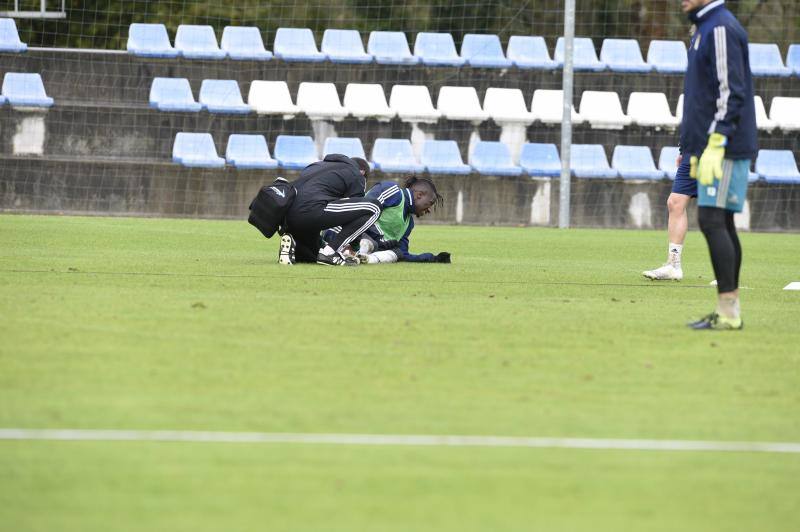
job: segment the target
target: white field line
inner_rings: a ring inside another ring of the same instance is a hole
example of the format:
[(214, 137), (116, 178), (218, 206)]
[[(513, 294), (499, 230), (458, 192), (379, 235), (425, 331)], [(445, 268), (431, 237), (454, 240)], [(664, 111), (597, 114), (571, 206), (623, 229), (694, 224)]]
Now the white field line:
[(616, 439), (525, 437), (433, 435), (305, 434), (240, 432), (164, 431), (111, 430), (0, 428), (0, 440), (94, 441), (162, 442), (239, 443), (356, 445), (377, 446), (425, 446), (458, 447), (578, 449), (653, 451), (759, 452), (764, 453), (789, 453), (800, 454), (800, 442), (755, 442), (667, 440)]

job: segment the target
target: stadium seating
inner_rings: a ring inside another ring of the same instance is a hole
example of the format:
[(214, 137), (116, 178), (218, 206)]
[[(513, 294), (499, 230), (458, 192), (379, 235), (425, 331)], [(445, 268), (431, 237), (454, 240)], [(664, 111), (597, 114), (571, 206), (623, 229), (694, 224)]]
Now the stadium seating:
[(272, 53), (265, 49), (262, 37), (260, 31), (257, 27), (246, 27), (228, 26), (224, 28), (221, 43), (221, 48), (231, 59), (238, 60), (257, 60), (264, 61), (272, 58)]
[(786, 59), (786, 66), (792, 69), (795, 75), (800, 75), (800, 44), (793, 44), (789, 46)]
[(414, 123), (418, 122), (425, 123), (434, 123), (440, 118), (440, 113), (433, 106), (429, 91), (426, 86), (408, 85), (394, 85), (392, 89), (389, 101), (389, 106), (399, 117), (402, 121)]
[(775, 97), (772, 101), (770, 109), (770, 117), (776, 124), (779, 128), (785, 131), (792, 131), (800, 129), (800, 98), (782, 97)]
[(497, 35), (477, 34), (465, 34), (462, 42), (461, 51), (461, 57), (465, 59), (468, 65), (474, 67), (503, 68), (510, 68), (514, 62), (504, 56), (499, 37)]
[(543, 37), (539, 36), (511, 36), (508, 41), (507, 54), (508, 59), (512, 61), (515, 66), (522, 69), (554, 69), (558, 67), (557, 63), (550, 58), (546, 43)]
[(769, 183), (779, 183), (800, 184), (800, 176), (794, 156), (791, 150), (759, 150), (755, 165), (755, 171)]
[[(563, 96), (562, 90), (536, 89), (533, 94), (531, 104), (531, 113), (535, 120), (548, 124), (560, 124), (562, 120)], [(572, 111), (572, 123), (579, 124), (585, 120), (576, 112), (573, 104)]]
[(150, 107), (163, 111), (180, 112), (197, 112), (201, 110), (203, 106), (195, 100), (189, 82), (186, 78), (162, 78), (158, 77), (153, 79), (151, 86), (149, 98), (149, 103)]
[(443, 86), (440, 89), (437, 101), (437, 108), (442, 117), (452, 120), (467, 120), (477, 124), (484, 121), (488, 118), (488, 114), (482, 109), (476, 91), (473, 87), (463, 87)]
[(602, 145), (596, 144), (572, 144), (571, 149), (570, 164), (573, 176), (583, 178), (614, 178), (618, 177), (617, 171), (611, 168)]
[(605, 129), (620, 129), (631, 124), (631, 118), (624, 114), (618, 94), (616, 92), (596, 91), (584, 91), (581, 99), (579, 111), (581, 116), (584, 120), (589, 122), (592, 128)]
[(20, 40), (15, 20), (8, 18), (0, 18), (0, 52), (23, 52), (27, 50), (27, 45)]
[(187, 167), (202, 167), (217, 168), (225, 166), (225, 159), (218, 156), (211, 133), (190, 133), (178, 132), (175, 138), (173, 148), (173, 161)]
[(528, 175), (536, 177), (556, 177), (560, 176), (561, 170), (561, 162), (558, 150), (555, 144), (534, 143), (524, 143), (520, 155), (520, 166)]
[(656, 71), (660, 73), (684, 73), (688, 65), (688, 61), (686, 45), (681, 41), (652, 40), (650, 44), (647, 56), (647, 63), (653, 66)]
[(656, 180), (665, 178), (665, 172), (657, 169), (654, 162), (649, 148), (645, 146), (631, 146), (619, 145), (614, 148), (612, 156), (612, 168), (618, 172), (623, 179), (649, 179)]
[(226, 57), (226, 52), (220, 49), (217, 40), (213, 27), (209, 25), (179, 25), (175, 39), (175, 49), (179, 52), (182, 57), (190, 59), (222, 59)]
[(377, 138), (374, 144), (371, 158), (376, 168), (384, 172), (423, 172), (425, 167), (417, 163), (413, 151), (410, 141), (406, 139), (393, 139)]
[(229, 137), (226, 152), (226, 159), (228, 163), (238, 168), (245, 169), (270, 169), (277, 168), (278, 164), (270, 155), (265, 137), (262, 135), (254, 135), (232, 134)]
[(792, 69), (785, 67), (777, 44), (749, 43), (749, 56), (751, 71), (754, 76), (779, 76), (784, 77), (789, 76), (793, 73)]
[(777, 127), (775, 121), (769, 119), (766, 112), (765, 106), (761, 97), (757, 95), (754, 98), (756, 122), (758, 129), (770, 131)]
[(634, 39), (604, 39), (601, 49), (600, 57), (600, 61), (605, 62), (610, 70), (621, 72), (648, 72), (652, 70), (653, 66), (644, 62), (638, 42)]
[(47, 96), (40, 74), (36, 73), (19, 73), (7, 72), (4, 77), (2, 87), (2, 93), (12, 107), (39, 107), (48, 108), (52, 106), (54, 102), (53, 98)]
[(519, 123), (530, 124), (534, 122), (534, 117), (527, 109), (521, 89), (488, 88), (484, 97), (484, 103), (483, 110), (497, 123), (502, 123), (515, 122)]
[(456, 142), (452, 140), (426, 140), (422, 147), (421, 162), (428, 172), (435, 174), (454, 174), (463, 175), (471, 173), (472, 169), (469, 165), (464, 164), (461, 155), (459, 148)]
[(667, 176), (668, 177), (673, 180), (676, 178), (677, 169), (678, 167), (676, 163), (678, 157), (680, 153), (679, 147), (662, 147), (659, 157), (658, 166), (660, 170), (664, 171)]
[(273, 50), (274, 56), (284, 61), (309, 62), (321, 62), (326, 60), (326, 55), (318, 51), (314, 36), (311, 30), (307, 28), (278, 28), (275, 38)]
[(448, 33), (437, 33), (419, 32), (416, 37), (414, 47), (414, 55), (420, 58), (423, 64), (431, 66), (461, 66), (465, 64), (465, 59), (457, 54), (455, 45), (452, 35)]
[(627, 114), (633, 123), (641, 126), (675, 128), (679, 125), (679, 121), (676, 117), (672, 115), (666, 95), (663, 93), (632, 92), (629, 98), (627, 110)]
[(292, 101), (286, 81), (270, 81), (256, 80), (251, 83), (248, 95), (248, 104), (256, 113), (263, 114), (276, 114), (283, 115), (283, 119), (291, 119), (301, 111)]
[(179, 56), (179, 51), (173, 48), (170, 42), (166, 27), (162, 24), (152, 24), (132, 23), (129, 28), (129, 34), (127, 42), (127, 51), (135, 55), (145, 57), (152, 57), (173, 58)]
[[(580, 37), (574, 37), (573, 68), (576, 71), (602, 71), (606, 69), (606, 64), (597, 58), (596, 51), (590, 38)], [(554, 59), (559, 67), (563, 66), (564, 62), (564, 37), (559, 37), (556, 44)]]
[(365, 160), (367, 159), (361, 140), (356, 137), (347, 138), (339, 137), (328, 137), (325, 141), (323, 149), (323, 157), (329, 154), (341, 154), (350, 157), (358, 157)]
[(344, 98), (344, 107), (349, 114), (361, 120), (372, 117), (382, 122), (388, 122), (396, 115), (396, 111), (392, 110), (388, 105), (386, 99), (382, 86), (379, 84), (357, 84), (351, 83), (346, 86)]
[(420, 58), (412, 55), (408, 43), (405, 33), (401, 32), (379, 31), (372, 31), (368, 39), (367, 52), (374, 56), (376, 62), (380, 64), (401, 65), (411, 65), (420, 63)]
[(513, 163), (509, 148), (506, 144), (498, 141), (478, 141), (473, 148), (470, 157), (470, 165), (478, 172), (485, 175), (495, 175), (516, 176), (521, 175), (523, 169)]
[(199, 97), (199, 101), (203, 108), (212, 113), (237, 114), (246, 114), (251, 112), (251, 108), (243, 102), (238, 83), (236, 80), (203, 80), (200, 90)]
[(7, 98), (1, 94), (0, 95), (0, 106), (4, 105), (7, 101)]
[(680, 93), (676, 107), (676, 118), (677, 118), (679, 122), (679, 124), (682, 119), (684, 103), (684, 95)]
[(322, 53), (327, 55), (329, 60), (335, 63), (355, 63), (360, 64), (373, 62), (373, 55), (365, 53), (360, 34), (357, 30), (325, 29), (323, 36), (321, 48)]
[(309, 136), (301, 136), (279, 135), (276, 140), (274, 155), (280, 166), (287, 169), (302, 169), (310, 164), (319, 160), (313, 139)]
[(312, 120), (316, 119), (340, 121), (347, 115), (347, 110), (341, 105), (335, 85), (332, 83), (301, 82), (299, 86), (297, 97), (297, 106)]

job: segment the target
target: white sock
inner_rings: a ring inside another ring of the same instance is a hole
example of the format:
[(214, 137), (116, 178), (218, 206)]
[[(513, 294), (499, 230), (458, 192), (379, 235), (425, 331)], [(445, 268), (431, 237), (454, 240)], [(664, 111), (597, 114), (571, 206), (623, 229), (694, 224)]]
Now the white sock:
[(675, 244), (670, 242), (668, 249), (668, 263), (672, 265), (677, 268), (681, 268), (681, 256), (683, 245)]
[(336, 252), (333, 248), (328, 245), (326, 245), (321, 251), (321, 253), (327, 256), (333, 256)]
[(738, 297), (731, 297), (728, 296), (724, 297), (719, 297), (717, 309), (717, 313), (728, 318), (738, 318), (740, 315), (740, 311)]
[(390, 250), (380, 251), (372, 253), (368, 257), (368, 264), (387, 263), (394, 263), (398, 261), (398, 258), (395, 252)]
[(374, 250), (374, 246), (372, 240), (365, 238), (360, 240), (359, 247), (359, 252), (362, 254), (371, 254)]

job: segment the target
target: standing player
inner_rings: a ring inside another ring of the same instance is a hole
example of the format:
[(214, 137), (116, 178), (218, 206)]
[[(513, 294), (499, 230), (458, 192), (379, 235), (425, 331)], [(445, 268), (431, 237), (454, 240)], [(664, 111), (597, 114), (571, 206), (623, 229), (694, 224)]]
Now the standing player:
[(733, 218), (734, 212), (741, 212), (745, 202), (750, 163), (757, 151), (756, 128), (751, 71), (749, 65), (748, 40), (745, 30), (725, 6), (723, 0), (681, 0), (682, 8), (697, 28), (689, 46), (687, 71), (684, 83), (684, 105), (680, 143), (684, 157), (690, 160), (690, 175), (698, 180), (698, 222), (707, 242), (714, 271), (717, 279), (718, 301), (716, 310), (699, 320), (688, 324), (692, 329), (739, 330), (743, 325), (739, 309), (738, 285), (742, 253)]
[(678, 168), (671, 192), (667, 200), (668, 214), (668, 233), (669, 241), (667, 261), (664, 265), (656, 269), (642, 272), (644, 276), (653, 280), (671, 280), (680, 281), (683, 277), (681, 258), (683, 245), (688, 229), (688, 222), (687, 207), (690, 199), (697, 196), (697, 181), (690, 177), (690, 168), (689, 159), (681, 156), (678, 162)]

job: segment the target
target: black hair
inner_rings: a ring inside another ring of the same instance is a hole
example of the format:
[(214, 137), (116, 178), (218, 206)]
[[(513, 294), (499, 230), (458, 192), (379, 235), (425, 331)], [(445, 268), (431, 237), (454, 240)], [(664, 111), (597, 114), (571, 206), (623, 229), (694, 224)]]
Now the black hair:
[(405, 179), (404, 188), (411, 188), (417, 185), (427, 186), (434, 196), (434, 208), (437, 206), (442, 206), (445, 198), (439, 194), (434, 183), (430, 179), (422, 177), (410, 176)]
[(358, 157), (352, 157), (352, 160), (356, 162), (360, 170), (364, 172), (365, 177), (369, 175), (370, 167), (366, 160), (362, 158)]

